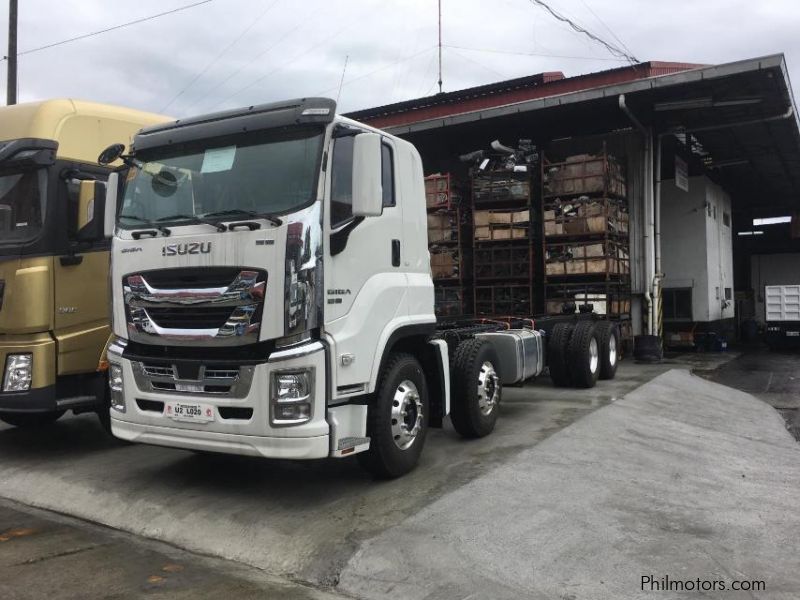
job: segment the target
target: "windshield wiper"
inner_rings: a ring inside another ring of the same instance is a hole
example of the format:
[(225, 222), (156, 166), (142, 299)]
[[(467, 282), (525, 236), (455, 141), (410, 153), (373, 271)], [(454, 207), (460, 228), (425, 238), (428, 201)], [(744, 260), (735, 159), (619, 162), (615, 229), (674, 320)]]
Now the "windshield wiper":
[(204, 214), (203, 217), (219, 217), (241, 215), (253, 218), (262, 218), (269, 221), (271, 223), (276, 226), (281, 226), (284, 222), (279, 218), (268, 214), (242, 209), (231, 209), (227, 210)]
[[(165, 236), (171, 235), (171, 230), (163, 226), (135, 215), (120, 214), (118, 218), (123, 218), (140, 222), (147, 226), (152, 227), (156, 229)], [(142, 234), (142, 231), (133, 231), (132, 235), (136, 238)]]
[(195, 215), (178, 214), (159, 218), (155, 222), (160, 222), (176, 220), (186, 220), (195, 223), (206, 224), (215, 228), (219, 231), (223, 232), (228, 230), (228, 227), (224, 224), (211, 221)]

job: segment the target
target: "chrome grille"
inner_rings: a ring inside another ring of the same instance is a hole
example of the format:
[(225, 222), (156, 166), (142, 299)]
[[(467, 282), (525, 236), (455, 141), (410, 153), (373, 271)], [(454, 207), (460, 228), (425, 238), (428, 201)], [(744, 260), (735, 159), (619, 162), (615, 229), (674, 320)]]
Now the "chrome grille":
[(174, 367), (170, 366), (163, 366), (142, 364), (143, 372), (147, 375), (151, 377), (175, 377), (175, 372)]
[(206, 368), (205, 373), (205, 379), (232, 379), (238, 376), (239, 370), (218, 369)]
[(245, 398), (249, 392), (255, 368), (251, 366), (244, 366), (237, 368), (201, 365), (196, 370), (196, 379), (179, 377), (180, 370), (176, 365), (147, 363), (134, 361), (132, 365), (134, 376), (137, 386), (141, 391), (157, 393), (164, 392), (176, 394), (220, 396), (234, 398)]
[(257, 342), (262, 314), (267, 275), (263, 270), (208, 267), (204, 268), (170, 269), (131, 274), (123, 278), (123, 289), (130, 340), (150, 344), (163, 344), (166, 340), (175, 345), (189, 345), (201, 342), (205, 345), (235, 346)]
[(194, 307), (189, 311), (181, 307), (163, 306), (147, 307), (146, 312), (154, 323), (161, 327), (170, 328), (197, 329), (220, 328), (226, 323), (233, 313), (233, 307)]

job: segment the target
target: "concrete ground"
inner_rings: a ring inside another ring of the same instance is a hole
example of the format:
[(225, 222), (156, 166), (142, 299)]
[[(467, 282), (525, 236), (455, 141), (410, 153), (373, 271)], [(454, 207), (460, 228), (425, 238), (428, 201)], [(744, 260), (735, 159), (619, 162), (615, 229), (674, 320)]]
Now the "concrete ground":
[[(520, 453), (485, 475), (438, 500), (407, 520), (364, 543), (341, 573), (339, 589), (362, 598), (506, 600), (510, 599), (608, 600), (647, 598), (733, 598), (795, 600), (800, 589), (800, 520), (796, 519), (800, 471), (800, 447), (786, 431), (779, 415), (769, 406), (747, 394), (708, 381), (681, 370), (669, 371), (610, 406), (587, 416), (552, 437)], [(655, 591), (641, 578), (650, 576), (654, 582), (691, 581), (700, 591)], [(734, 583), (750, 587), (751, 591), (730, 591)]]
[(83, 600), (97, 598), (124, 600), (145, 597), (156, 599), (215, 600), (220, 598), (302, 600), (334, 600), (340, 596), (272, 578), (257, 570), (234, 563), (193, 555), (166, 545), (142, 540), (126, 534), (67, 518), (2, 502), (0, 506), (0, 598), (7, 600), (37, 600), (48, 598)]
[[(546, 377), (525, 387), (505, 389), (500, 421), (492, 435), (480, 440), (463, 440), (451, 429), (431, 431), (419, 467), (409, 475), (391, 482), (375, 482), (351, 459), (306, 462), (272, 461), (229, 456), (200, 456), (186, 451), (148, 446), (118, 444), (102, 435), (94, 415), (66, 417), (52, 426), (35, 431), (0, 427), (0, 497), (66, 514), (198, 552), (238, 561), (281, 576), (328, 586), (336, 585), (340, 571), (362, 542), (412, 517), (441, 497), (485, 475), (590, 412), (613, 402), (673, 365), (639, 365), (624, 361), (615, 380), (598, 384), (593, 390), (556, 389)], [(701, 361), (718, 361), (709, 355)]]
[[(0, 426), (0, 496), (25, 504), (53, 510), (200, 553), (234, 560), (286, 579), (331, 588), (337, 585), (344, 569), (347, 581), (336, 591), (363, 595), (357, 584), (363, 549), (391, 532), (410, 527), (433, 506), (446, 502), (502, 472), (516, 472), (519, 461), (544, 443), (559, 439), (582, 423), (596, 409), (613, 404), (638, 387), (670, 369), (712, 370), (736, 358), (732, 355), (682, 355), (658, 365), (639, 365), (624, 361), (614, 382), (602, 382), (593, 390), (554, 389), (546, 377), (523, 388), (506, 389), (497, 431), (483, 440), (464, 441), (450, 429), (432, 431), (418, 470), (393, 482), (373, 482), (352, 460), (303, 462), (267, 461), (237, 457), (196, 455), (184, 451), (152, 447), (120, 445), (102, 436), (93, 416), (67, 417), (50, 427), (33, 432)], [(541, 491), (539, 486), (515, 488), (509, 496), (488, 495), (499, 506), (538, 501)], [(598, 451), (572, 439), (585, 465), (606, 464)], [(220, 594), (237, 595), (238, 579), (221, 581)], [(76, 574), (95, 576), (91, 560), (83, 571), (75, 564)], [(511, 537), (507, 548), (512, 549), (518, 541)], [(131, 577), (138, 582), (135, 564)], [(311, 593), (301, 586), (297, 594)], [(528, 551), (521, 545), (515, 554)], [(550, 438), (567, 427), (566, 433)]]
[(752, 394), (777, 409), (785, 419), (789, 431), (800, 441), (800, 352), (771, 352), (764, 346), (751, 346), (735, 359), (712, 371), (704, 371), (703, 375), (711, 380)]

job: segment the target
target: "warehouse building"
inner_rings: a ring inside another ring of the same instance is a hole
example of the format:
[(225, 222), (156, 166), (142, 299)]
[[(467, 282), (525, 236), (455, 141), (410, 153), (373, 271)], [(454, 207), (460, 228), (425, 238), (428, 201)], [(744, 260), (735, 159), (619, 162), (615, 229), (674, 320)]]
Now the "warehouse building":
[[(745, 319), (763, 320), (763, 287), (770, 283), (800, 283), (800, 233), (797, 220), (800, 209), (800, 125), (783, 54), (718, 65), (651, 62), (575, 77), (551, 72), (354, 112), (349, 116), (412, 141), (421, 152), (427, 174), (449, 174), (454, 189), (460, 180), (466, 188), (477, 167), (459, 160), (460, 155), (487, 148), (494, 139), (514, 149), (528, 140), (536, 150), (538, 166), (531, 169), (532, 191), (531, 230), (542, 231), (541, 239), (530, 239), (532, 270), (542, 274), (534, 279), (530, 313), (553, 312), (556, 283), (571, 291), (577, 303), (589, 302), (602, 311), (621, 315), (635, 335), (659, 336), (672, 345), (718, 342), (721, 334), (731, 340)], [(605, 282), (619, 280), (629, 287), (598, 288), (587, 256), (602, 247), (607, 259), (613, 236), (625, 233), (625, 250), (612, 250), (618, 263), (604, 271)], [(592, 214), (606, 218), (601, 246), (590, 244)], [(584, 240), (567, 222), (576, 205), (587, 233)], [(592, 188), (592, 165), (603, 163), (604, 192)], [(625, 199), (625, 209), (608, 209), (603, 203), (616, 196)], [(607, 189), (617, 166), (623, 175), (616, 190)], [(462, 191), (462, 203), (467, 207), (472, 191)], [(562, 265), (568, 255), (563, 277), (552, 276)], [(578, 273), (573, 267), (579, 255), (582, 262)], [(478, 235), (477, 228), (458, 235)]]

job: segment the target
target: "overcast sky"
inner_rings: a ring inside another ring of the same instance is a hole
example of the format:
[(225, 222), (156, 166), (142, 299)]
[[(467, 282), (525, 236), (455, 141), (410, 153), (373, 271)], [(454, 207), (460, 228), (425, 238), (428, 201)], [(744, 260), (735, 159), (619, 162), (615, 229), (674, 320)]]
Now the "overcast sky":
[[(339, 104), (343, 112), (436, 93), (437, 0), (214, 0), (210, 3), (157, 19), (19, 58), (19, 101), (72, 96), (181, 116), (299, 96), (322, 95), (336, 97), (345, 61), (349, 57)], [(785, 0), (550, 0), (552, 6), (603, 38), (619, 45), (617, 38), (641, 61), (651, 60), (720, 63), (781, 52), (786, 53), (791, 79), (800, 82), (800, 2)], [(443, 0), (445, 92), (545, 71), (562, 71), (569, 76), (625, 65), (600, 46), (558, 22), (528, 0)], [(126, 3), (95, 0), (19, 0), (19, 52), (193, 3), (189, 0), (144, 0)], [(7, 45), (7, 8), (3, 2), (0, 44)], [(5, 61), (0, 69), (5, 97)]]

